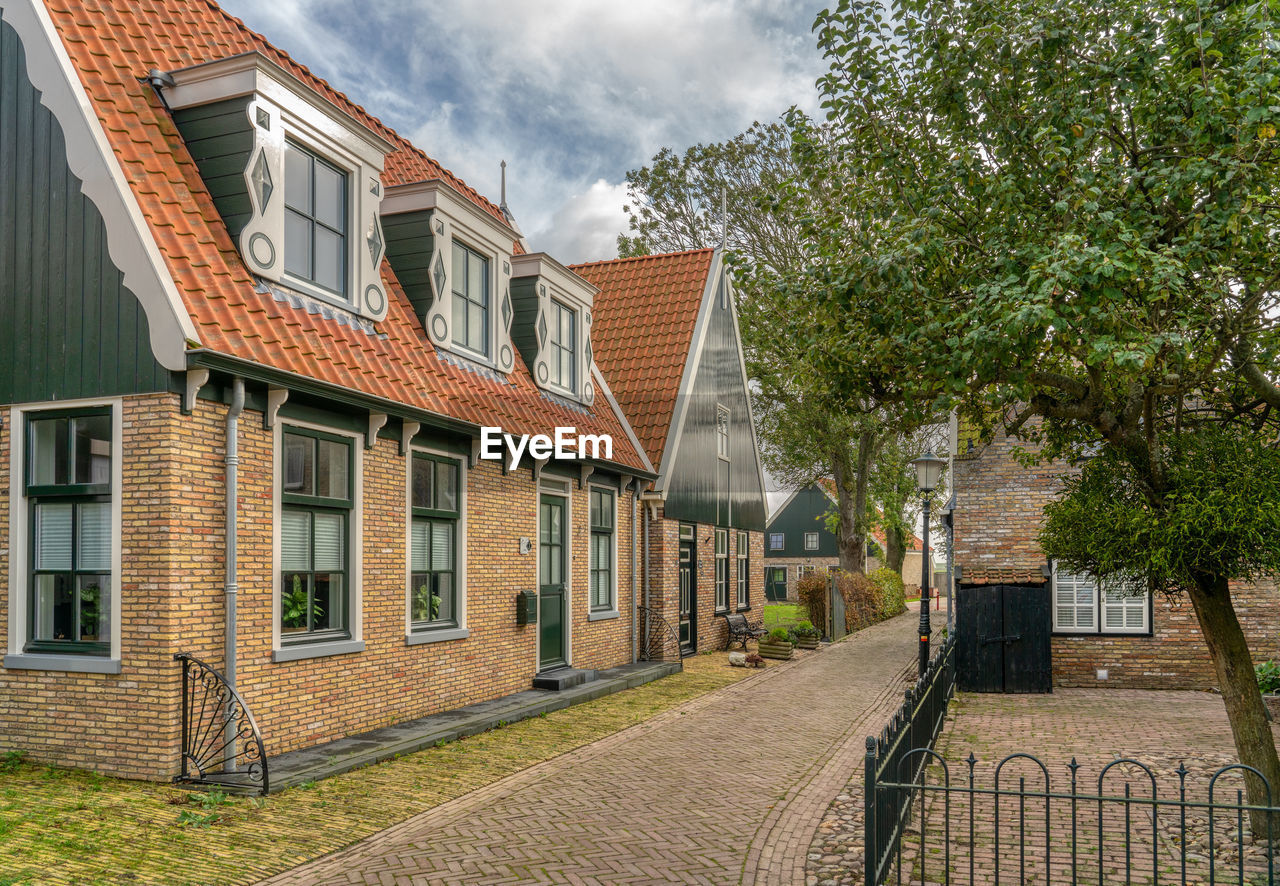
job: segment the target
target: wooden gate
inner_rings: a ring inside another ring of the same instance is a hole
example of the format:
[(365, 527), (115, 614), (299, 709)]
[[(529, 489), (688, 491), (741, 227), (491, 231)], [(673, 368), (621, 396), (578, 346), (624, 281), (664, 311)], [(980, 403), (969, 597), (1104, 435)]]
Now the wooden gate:
[(957, 681), (960, 689), (974, 692), (1043, 693), (1052, 692), (1050, 591), (1047, 585), (991, 585), (961, 588), (957, 595)]

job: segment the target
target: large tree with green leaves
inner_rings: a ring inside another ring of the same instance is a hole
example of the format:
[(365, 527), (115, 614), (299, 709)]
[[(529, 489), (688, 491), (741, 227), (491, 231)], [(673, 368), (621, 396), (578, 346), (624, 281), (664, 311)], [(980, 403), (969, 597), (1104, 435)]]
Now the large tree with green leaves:
[(619, 253), (625, 256), (725, 245), (738, 292), (738, 307), (754, 411), (768, 469), (783, 484), (802, 487), (819, 477), (832, 477), (836, 490), (836, 529), (842, 569), (865, 572), (867, 534), (877, 520), (876, 507), (894, 509), (880, 519), (895, 530), (910, 521), (910, 503), (895, 494), (878, 501), (876, 489), (897, 490), (888, 475), (892, 467), (909, 477), (905, 463), (879, 464), (881, 453), (900, 454), (900, 444), (930, 417), (901, 407), (893, 384), (859, 390), (833, 385), (826, 375), (840, 349), (840, 316), (814, 296), (806, 270), (811, 247), (800, 221), (833, 198), (818, 160), (826, 146), (823, 129), (808, 127), (802, 149), (810, 162), (802, 166), (796, 162), (795, 127), (777, 123), (755, 125), (727, 142), (694, 145), (681, 154), (664, 147), (648, 166), (628, 172), (630, 234), (619, 236)]
[[(1142, 576), (1150, 588), (1188, 595), (1207, 642), (1242, 761), (1264, 773), (1280, 797), (1280, 767), (1231, 595), (1231, 581), (1280, 572), (1280, 489), (1275, 482), (1280, 403), (1276, 369), (1280, 343), (1280, 169), (1276, 133), (1280, 117), (1280, 4), (1221, 0), (965, 0), (844, 0), (817, 20), (818, 41), (833, 63), (821, 86), (840, 158), (839, 201), (810, 231), (829, 260), (815, 271), (831, 304), (860, 319), (847, 329), (845, 361), (854, 385), (881, 354), (946, 388), (977, 421), (1007, 409), (1009, 431), (1041, 443), (1040, 457), (1086, 459), (1088, 465), (1049, 512), (1043, 540), (1047, 555), (1107, 578)], [(851, 259), (845, 244), (846, 207), (880, 205), (865, 254)], [(1251, 801), (1263, 800), (1258, 784), (1250, 782)]]

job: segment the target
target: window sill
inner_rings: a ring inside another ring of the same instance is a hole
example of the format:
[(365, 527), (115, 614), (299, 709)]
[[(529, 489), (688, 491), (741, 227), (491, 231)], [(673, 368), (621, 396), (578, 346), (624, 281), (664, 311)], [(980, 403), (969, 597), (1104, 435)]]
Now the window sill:
[(588, 621), (591, 622), (620, 618), (620, 612), (615, 609), (603, 610), (593, 611), (588, 614)]
[(1125, 638), (1150, 639), (1155, 635), (1150, 630), (1137, 632), (1129, 631), (1089, 631), (1055, 630), (1051, 632), (1051, 636), (1056, 637), (1091, 638)]
[(122, 669), (120, 660), (97, 656), (59, 655), (49, 654), (23, 654), (6, 654), (3, 659), (3, 667), (7, 669), (20, 669), (102, 674), (120, 674)]
[(294, 645), (272, 650), (272, 662), (284, 662), (360, 652), (364, 651), (365, 645), (363, 640), (343, 640)]
[(736, 611), (740, 613), (743, 612), (750, 612), (752, 607), (749, 605), (745, 605), (747, 606), (742, 606), (738, 607)]
[(462, 627), (451, 627), (453, 628), (426, 629), (406, 634), (405, 639), (406, 645), (417, 645), (463, 639), (469, 638), (469, 629)]

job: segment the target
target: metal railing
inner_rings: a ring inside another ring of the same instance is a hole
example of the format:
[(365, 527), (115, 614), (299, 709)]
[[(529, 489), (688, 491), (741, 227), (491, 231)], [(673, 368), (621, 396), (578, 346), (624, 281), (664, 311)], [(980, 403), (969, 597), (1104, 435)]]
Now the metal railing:
[(865, 860), (865, 883), (869, 886), (878, 886), (883, 883), (900, 852), (903, 832), (911, 816), (914, 791), (880, 790), (881, 783), (887, 781), (917, 785), (923, 777), (926, 759), (923, 755), (915, 758), (921, 749), (931, 749), (941, 731), (949, 702), (955, 690), (955, 634), (950, 634), (930, 659), (927, 669), (905, 693), (905, 700), (878, 737), (870, 736), (866, 740), (864, 812)]
[(643, 661), (664, 661), (673, 660), (681, 663), (681, 671), (683, 667), (679, 636), (673, 626), (666, 620), (658, 609), (641, 605), (636, 607), (640, 618), (639, 643), (639, 658)]
[[(967, 784), (952, 785), (949, 765), (935, 751), (919, 747), (908, 752), (901, 762), (908, 771), (939, 773), (935, 782), (920, 777), (875, 783), (875, 802), (911, 806), (911, 797), (919, 793), (917, 820), (899, 832), (887, 862), (879, 867), (875, 884), (885, 883), (895, 871), (897, 883), (940, 884), (1062, 883), (1225, 884), (1256, 886), (1275, 883), (1274, 837), (1280, 836), (1280, 808), (1273, 805), (1270, 786), (1257, 770), (1237, 763), (1196, 773), (1181, 762), (1176, 770), (1160, 773), (1157, 766), (1126, 758), (1113, 760), (1100, 769), (1093, 791), (1081, 791), (1081, 765), (1073, 758), (1068, 766), (1069, 788), (1055, 790), (1048, 766), (1032, 754), (1013, 753), (998, 762), (988, 787), (979, 786), (975, 771), (979, 761), (971, 753), (966, 761)], [(1251, 806), (1245, 800), (1245, 779), (1260, 778), (1267, 805)], [(1249, 821), (1252, 812), (1265, 822), (1265, 833), (1255, 836)]]
[(182, 691), (181, 770), (174, 782), (242, 788), (258, 788), (265, 797), (269, 788), (268, 764), (260, 732), (252, 715), (241, 696), (227, 682), (221, 672), (188, 653), (177, 653), (173, 659), (182, 663)]

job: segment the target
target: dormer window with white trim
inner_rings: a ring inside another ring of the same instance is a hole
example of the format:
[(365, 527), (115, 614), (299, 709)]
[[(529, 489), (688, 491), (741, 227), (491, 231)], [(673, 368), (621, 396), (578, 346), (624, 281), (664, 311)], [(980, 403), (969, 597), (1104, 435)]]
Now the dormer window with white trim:
[(490, 284), (489, 260), (474, 250), (455, 240), (452, 244), (452, 344), (488, 358), (491, 352), (489, 328)]
[(553, 386), (571, 393), (576, 392), (576, 332), (577, 316), (574, 310), (556, 299), (551, 299), (548, 351), (549, 383)]
[(389, 301), (379, 271), (386, 245), (379, 215), (383, 194), (381, 175), (391, 143), (266, 56), (252, 52), (171, 72), (175, 85), (165, 89), (165, 99), (217, 207), (250, 272), (294, 293), (377, 322), (385, 317)]
[(345, 298), (347, 294), (346, 263), (348, 175), (322, 158), (288, 140), (285, 147), (285, 270), (287, 274)]

